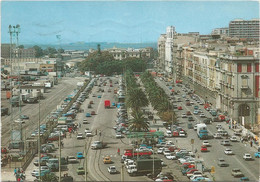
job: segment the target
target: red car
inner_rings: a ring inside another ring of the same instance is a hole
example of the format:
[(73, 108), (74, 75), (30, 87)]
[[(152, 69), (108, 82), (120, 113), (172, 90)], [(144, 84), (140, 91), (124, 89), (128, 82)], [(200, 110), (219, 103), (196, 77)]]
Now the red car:
[(184, 109), (180, 106), (179, 105), (178, 110), (182, 110)]
[(191, 115), (191, 113), (192, 112), (188, 111), (187, 110), (186, 115)]
[(204, 145), (202, 145), (201, 148), (201, 152), (207, 152), (208, 151), (206, 146)]

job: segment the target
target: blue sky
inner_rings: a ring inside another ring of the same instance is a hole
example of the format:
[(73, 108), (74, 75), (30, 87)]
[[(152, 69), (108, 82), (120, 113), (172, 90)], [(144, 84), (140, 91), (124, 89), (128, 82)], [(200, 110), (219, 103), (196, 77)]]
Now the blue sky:
[(54, 2), (46, 1), (30, 2), (20, 1), (18, 2), (10, 1), (1, 2), (1, 10), (2, 14), (1, 23), (1, 42), (9, 42), (8, 28), (9, 24), (13, 25), (20, 24), (21, 28), (21, 32), (19, 38), (21, 44), (57, 44), (56, 34), (61, 35), (61, 43), (82, 42), (114, 42), (131, 43), (156, 42), (160, 34), (165, 32), (167, 26), (172, 25), (176, 27), (176, 31), (180, 33), (185, 33), (193, 31), (199, 32), (202, 34), (209, 34), (213, 28), (222, 27), (228, 27), (229, 21), (238, 18), (248, 19), (259, 18), (259, 4), (255, 1), (219, 1), (211, 2), (203, 1), (199, 2), (195, 1), (157, 1), (144, 2), (132, 1), (128, 2), (116, 1), (103, 2), (83, 1), (73, 1)]

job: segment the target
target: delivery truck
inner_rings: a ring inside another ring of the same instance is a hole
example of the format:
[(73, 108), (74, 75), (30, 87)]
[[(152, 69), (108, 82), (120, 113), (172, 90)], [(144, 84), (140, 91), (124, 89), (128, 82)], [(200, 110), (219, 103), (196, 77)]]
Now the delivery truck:
[(197, 134), (200, 139), (207, 139), (208, 137), (207, 125), (204, 123), (199, 123), (201, 124), (197, 124)]
[(162, 169), (161, 160), (156, 158), (152, 159), (139, 159), (135, 160), (135, 165), (132, 165), (128, 166), (127, 171), (130, 176), (143, 175), (147, 175), (149, 173), (159, 174), (160, 173)]
[(105, 100), (104, 103), (104, 107), (106, 108), (110, 108), (110, 100)]

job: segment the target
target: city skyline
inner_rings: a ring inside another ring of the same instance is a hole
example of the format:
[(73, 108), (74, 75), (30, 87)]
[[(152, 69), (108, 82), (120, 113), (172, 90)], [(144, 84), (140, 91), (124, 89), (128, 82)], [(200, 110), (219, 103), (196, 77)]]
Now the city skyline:
[(228, 27), (228, 23), (232, 20), (239, 18), (247, 20), (255, 18), (259, 18), (259, 9), (258, 2), (254, 1), (230, 1), (206, 2), (186, 1), (182, 2), (178, 1), (168, 1), (136, 2), (132, 1), (124, 2), (119, 1), (99, 2), (86, 1), (74, 2), (40, 2), (19, 2), (5, 1), (1, 3), (2, 14), (1, 33), (2, 43), (9, 43), (8, 25), (12, 25), (21, 24), (21, 33), (19, 37), (20, 44), (57, 44), (56, 35), (61, 35), (61, 43), (84, 42), (111, 42), (134, 43), (156, 42), (161, 34), (165, 32), (167, 26), (175, 26), (177, 33), (199, 32), (202, 34), (210, 34), (213, 28)]

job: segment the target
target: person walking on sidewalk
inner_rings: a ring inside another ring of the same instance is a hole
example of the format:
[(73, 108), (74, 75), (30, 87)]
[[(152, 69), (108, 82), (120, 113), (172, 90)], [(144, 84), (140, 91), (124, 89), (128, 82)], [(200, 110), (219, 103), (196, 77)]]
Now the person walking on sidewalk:
[(16, 175), (17, 171), (16, 167), (14, 170), (14, 175)]

